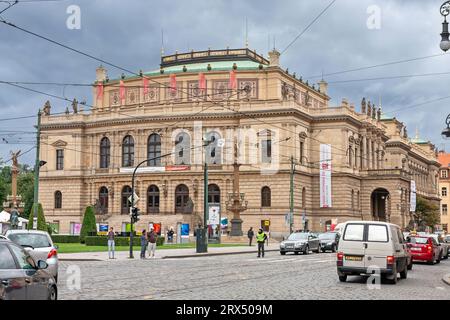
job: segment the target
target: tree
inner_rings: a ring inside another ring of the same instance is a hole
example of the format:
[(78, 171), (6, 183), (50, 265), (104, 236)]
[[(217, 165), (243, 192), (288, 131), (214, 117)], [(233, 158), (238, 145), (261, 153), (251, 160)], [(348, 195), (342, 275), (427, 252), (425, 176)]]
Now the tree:
[(18, 194), (22, 196), (22, 202), (25, 203), (24, 211), (22, 216), (27, 219), (30, 215), (31, 209), (33, 205), (34, 197), (34, 176), (33, 172), (24, 172), (18, 175)]
[(80, 239), (81, 243), (84, 243), (86, 235), (87, 236), (91, 234), (89, 233), (96, 233), (97, 231), (96, 220), (95, 216), (94, 209), (92, 206), (88, 206), (85, 211), (85, 212), (81, 229), (80, 234)]
[[(46, 231), (48, 232), (48, 228), (46, 223), (44, 214), (43, 210), (42, 205), (41, 203), (38, 203), (38, 207), (37, 226), (37, 230)], [(33, 223), (34, 215), (33, 217), (34, 209), (34, 203), (31, 209), (31, 213), (29, 217), (29, 221), (27, 226), (29, 231), (33, 229)]]
[(424, 230), (426, 226), (434, 228), (435, 225), (440, 223), (440, 218), (439, 207), (422, 197), (418, 196), (417, 198), (416, 207), (415, 218), (416, 222), (421, 230)]

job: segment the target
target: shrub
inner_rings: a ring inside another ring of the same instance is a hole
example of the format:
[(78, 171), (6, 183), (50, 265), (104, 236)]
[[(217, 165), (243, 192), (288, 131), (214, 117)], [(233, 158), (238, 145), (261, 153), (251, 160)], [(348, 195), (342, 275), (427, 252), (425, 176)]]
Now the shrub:
[(54, 243), (80, 243), (80, 236), (74, 235), (52, 235), (51, 237)]
[(85, 237), (91, 235), (95, 235), (97, 231), (96, 220), (95, 216), (94, 209), (92, 206), (88, 206), (85, 211), (85, 212), (81, 229), (80, 234), (80, 242), (83, 243), (85, 242)]
[[(45, 231), (49, 232), (48, 227), (46, 223), (44, 214), (43, 210), (42, 205), (41, 203), (38, 203), (38, 207), (37, 224), (37, 230)], [(28, 230), (32, 230), (33, 228), (34, 210), (34, 206), (33, 204), (29, 218), (29, 221), (27, 227)]]
[(159, 246), (160, 246), (164, 245), (165, 239), (165, 237), (163, 236), (159, 236), (157, 239), (156, 245)]

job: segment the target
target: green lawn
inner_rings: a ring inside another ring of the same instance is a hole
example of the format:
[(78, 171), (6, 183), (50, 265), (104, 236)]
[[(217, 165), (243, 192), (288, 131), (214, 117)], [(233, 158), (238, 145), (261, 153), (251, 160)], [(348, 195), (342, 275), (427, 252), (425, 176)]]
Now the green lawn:
[[(58, 253), (70, 253), (93, 252), (107, 252), (109, 247), (105, 246), (87, 246), (83, 244), (71, 243), (55, 243), (59, 246)], [(195, 243), (190, 243), (188, 244), (167, 244), (162, 246), (158, 246), (157, 249), (181, 249), (194, 248), (196, 247)], [(209, 244), (208, 247), (233, 247), (246, 246), (245, 244)], [(117, 251), (129, 251), (129, 246), (116, 246), (115, 249)], [(140, 246), (134, 246), (134, 250), (138, 251), (140, 250)]]

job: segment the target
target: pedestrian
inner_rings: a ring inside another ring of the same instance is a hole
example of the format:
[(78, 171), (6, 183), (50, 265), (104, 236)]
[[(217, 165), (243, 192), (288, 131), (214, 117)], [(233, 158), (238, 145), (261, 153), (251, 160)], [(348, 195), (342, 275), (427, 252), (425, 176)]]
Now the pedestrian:
[(141, 259), (145, 259), (145, 254), (147, 247), (148, 242), (146, 232), (146, 230), (144, 229), (140, 238), (141, 246), (141, 250), (140, 257)]
[(252, 227), (250, 227), (250, 228), (247, 233), (247, 234), (249, 241), (249, 246), (252, 246), (252, 240), (254, 236), (254, 232)]
[(109, 259), (115, 259), (114, 255), (115, 253), (115, 235), (113, 229), (113, 227), (111, 227), (107, 237), (108, 241), (108, 251)]
[(258, 258), (263, 257), (264, 257), (264, 245), (267, 238), (267, 235), (263, 232), (264, 231), (260, 228), (256, 236), (256, 238), (258, 246)]
[(151, 228), (149, 233), (148, 234), (148, 249), (149, 257), (155, 257), (156, 244), (157, 236), (153, 228)]
[(173, 242), (173, 238), (174, 232), (172, 228), (167, 232), (168, 241), (172, 243)]

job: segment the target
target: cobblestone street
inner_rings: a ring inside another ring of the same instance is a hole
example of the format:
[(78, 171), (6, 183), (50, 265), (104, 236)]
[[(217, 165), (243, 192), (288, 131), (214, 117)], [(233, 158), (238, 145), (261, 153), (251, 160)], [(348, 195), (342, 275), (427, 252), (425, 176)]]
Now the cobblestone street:
[[(405, 299), (409, 300), (420, 299), (450, 299), (450, 287), (441, 280), (443, 276), (450, 273), (450, 260), (444, 260), (440, 263), (432, 266), (424, 264), (415, 264), (413, 270), (408, 273), (408, 279), (399, 281), (397, 285), (382, 284), (380, 289), (368, 289), (365, 277), (349, 277), (346, 283), (339, 283), (336, 271), (334, 254), (287, 255), (282, 257), (276, 252), (269, 252), (264, 259), (257, 259), (255, 254), (247, 254), (179, 259), (157, 259), (121, 261), (60, 262), (59, 299), (182, 299), (310, 299), (314, 300), (327, 299), (339, 300), (350, 299)], [(70, 273), (78, 267), (81, 273), (81, 290), (70, 290), (67, 284), (68, 278), (73, 277)]]

